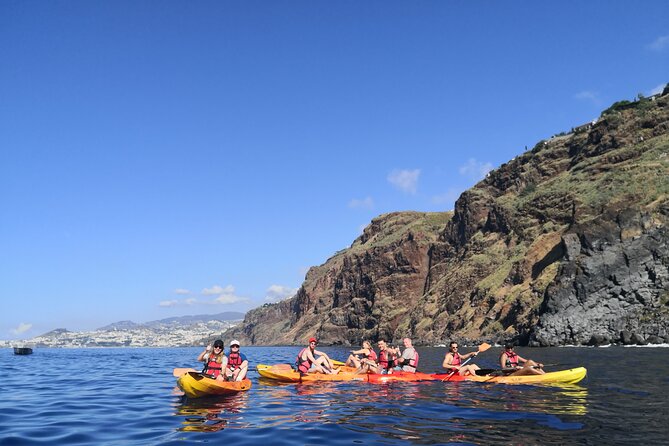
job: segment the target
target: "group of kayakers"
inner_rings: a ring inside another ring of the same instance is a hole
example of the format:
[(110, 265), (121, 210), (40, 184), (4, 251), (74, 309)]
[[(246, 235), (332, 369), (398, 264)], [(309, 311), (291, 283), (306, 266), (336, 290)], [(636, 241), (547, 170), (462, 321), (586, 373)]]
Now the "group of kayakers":
[[(530, 359), (526, 359), (514, 352), (514, 344), (507, 342), (499, 359), (501, 371), (508, 375), (535, 375), (544, 374), (543, 365)], [(465, 375), (469, 374), (474, 375), (481, 368), (475, 364), (465, 364), (469, 358), (477, 356), (479, 352), (474, 351), (464, 354), (458, 352), (459, 347), (457, 342), (453, 341), (449, 343), (449, 350), (445, 355), (442, 365), (449, 373), (461, 375)]]
[[(419, 354), (412, 344), (412, 340), (408, 337), (403, 339), (404, 350), (388, 345), (385, 339), (380, 339), (377, 344), (379, 351), (378, 355), (369, 341), (363, 341), (361, 349), (351, 351), (345, 363), (346, 366), (355, 368), (357, 373), (391, 374), (395, 371), (414, 373), (418, 370)], [(197, 359), (205, 363), (203, 373), (221, 381), (241, 381), (247, 376), (248, 361), (245, 355), (240, 352), (240, 343), (236, 340), (231, 341), (229, 354), (225, 354), (223, 341), (219, 339), (207, 346)], [(318, 340), (312, 336), (307, 346), (301, 349), (295, 360), (295, 369), (301, 374), (317, 373), (328, 374), (337, 374), (339, 370), (332, 359), (324, 352), (317, 350)], [(514, 352), (514, 344), (507, 343), (499, 359), (501, 371), (507, 375), (527, 375), (544, 374), (543, 364), (522, 357)], [(466, 364), (470, 358), (477, 356), (479, 351), (460, 354), (458, 342), (452, 341), (441, 365), (448, 373), (461, 375), (476, 374), (480, 367), (475, 364)]]
[[(389, 346), (384, 338), (378, 341), (379, 354), (376, 353), (370, 341), (363, 341), (361, 350), (352, 350), (344, 365), (356, 368), (356, 373), (366, 373), (391, 374), (395, 371), (413, 373), (417, 371), (419, 360), (419, 352), (413, 347), (411, 338), (403, 338), (404, 349)], [(324, 353), (316, 350), (317, 338), (310, 338), (308, 347), (303, 348), (298, 355), (296, 362), (296, 368), (301, 374), (314, 373), (326, 373), (330, 374), (338, 372), (331, 359)], [(544, 374), (543, 365), (530, 359), (526, 359), (515, 353), (513, 344), (507, 343), (504, 350), (500, 356), (500, 363), (501, 371), (508, 375), (521, 375)], [(449, 349), (444, 358), (442, 365), (448, 373), (461, 375), (474, 374), (481, 368), (475, 364), (466, 364), (469, 358), (479, 355), (477, 350), (460, 355), (458, 343), (454, 341), (449, 343)]]

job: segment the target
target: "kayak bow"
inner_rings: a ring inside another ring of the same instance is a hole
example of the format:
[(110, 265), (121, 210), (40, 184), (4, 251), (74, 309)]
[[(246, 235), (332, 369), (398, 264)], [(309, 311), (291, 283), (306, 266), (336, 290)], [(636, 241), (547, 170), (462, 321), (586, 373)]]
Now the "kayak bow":
[(189, 398), (196, 398), (213, 395), (232, 395), (242, 391), (245, 391), (251, 388), (252, 384), (248, 378), (241, 381), (221, 381), (203, 376), (200, 372), (187, 372), (178, 378), (177, 384)]
[(289, 382), (296, 383), (303, 382), (326, 381), (367, 381), (366, 374), (355, 374), (355, 368), (343, 366), (339, 368), (339, 373), (335, 374), (331, 374), (313, 373), (302, 375), (298, 372), (294, 370), (287, 364), (277, 364), (273, 365), (259, 364), (256, 369), (262, 377), (282, 382)]

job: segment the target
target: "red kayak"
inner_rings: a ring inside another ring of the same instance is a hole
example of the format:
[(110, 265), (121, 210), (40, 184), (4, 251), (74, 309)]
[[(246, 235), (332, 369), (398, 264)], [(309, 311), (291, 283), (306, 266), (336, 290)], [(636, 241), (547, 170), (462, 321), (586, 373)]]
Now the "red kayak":
[(430, 374), (418, 372), (414, 373), (399, 371), (395, 371), (391, 374), (368, 374), (367, 377), (369, 382), (378, 384), (396, 381), (410, 382), (423, 381), (433, 381), (442, 380), (447, 381), (462, 381), (465, 377), (459, 375), (441, 374)]

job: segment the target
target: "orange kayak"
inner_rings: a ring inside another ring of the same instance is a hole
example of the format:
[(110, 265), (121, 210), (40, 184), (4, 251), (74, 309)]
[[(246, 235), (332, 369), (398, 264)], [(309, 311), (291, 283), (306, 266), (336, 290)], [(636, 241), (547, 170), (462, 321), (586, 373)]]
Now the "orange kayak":
[(335, 374), (329, 374), (313, 373), (302, 375), (294, 370), (289, 364), (277, 364), (273, 365), (257, 364), (257, 371), (262, 377), (282, 382), (290, 382), (294, 383), (322, 381), (367, 381), (366, 375), (355, 373), (355, 368), (343, 366), (339, 368), (339, 373)]

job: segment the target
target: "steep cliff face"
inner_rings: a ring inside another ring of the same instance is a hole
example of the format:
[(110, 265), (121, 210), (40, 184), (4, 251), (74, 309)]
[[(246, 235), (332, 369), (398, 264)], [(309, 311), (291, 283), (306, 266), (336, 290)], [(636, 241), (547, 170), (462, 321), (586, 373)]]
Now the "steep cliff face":
[(243, 326), (234, 334), (256, 344), (284, 344), (303, 343), (309, 336), (315, 336), (327, 343), (340, 344), (358, 344), (364, 339), (393, 338), (400, 324), (407, 320), (407, 315), (425, 291), (425, 281), (429, 267), (429, 250), (451, 217), (451, 213), (431, 213), (403, 212), (384, 215), (373, 220), (351, 247), (336, 254), (324, 264), (310, 269), (302, 286), (295, 297), (289, 300), (264, 306), (248, 313)]
[(329, 343), (358, 344), (363, 339), (413, 337), (420, 343), (436, 343), (451, 339), (516, 340), (538, 345), (669, 342), (669, 94), (656, 98), (613, 105), (596, 123), (550, 139), (497, 169), (458, 199), (453, 214), (396, 213), (377, 217), (349, 249), (336, 254), (324, 264), (310, 270), (300, 291), (294, 299), (250, 312), (239, 334), (258, 344), (301, 343), (312, 334)]

